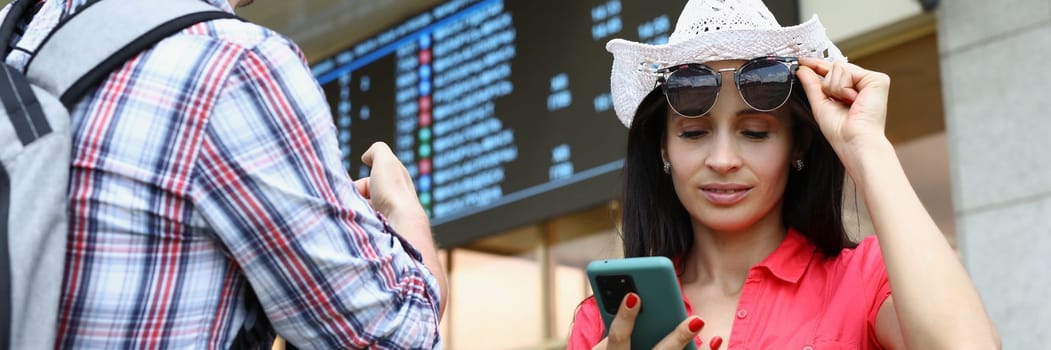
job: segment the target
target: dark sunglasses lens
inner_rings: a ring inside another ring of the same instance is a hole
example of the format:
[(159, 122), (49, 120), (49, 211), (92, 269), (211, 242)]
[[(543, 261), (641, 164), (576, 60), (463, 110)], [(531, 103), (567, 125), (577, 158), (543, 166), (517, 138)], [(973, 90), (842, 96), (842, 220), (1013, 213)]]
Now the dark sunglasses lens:
[(763, 111), (768, 111), (776, 109), (785, 103), (789, 96), (793, 79), (791, 69), (781, 62), (770, 60), (761, 60), (748, 63), (741, 67), (738, 79), (739, 88), (743, 98), (752, 108)]
[(691, 117), (701, 116), (713, 106), (719, 90), (719, 81), (717, 76), (711, 71), (693, 67), (686, 67), (673, 72), (668, 78), (664, 86), (666, 96), (671, 107), (680, 115)]

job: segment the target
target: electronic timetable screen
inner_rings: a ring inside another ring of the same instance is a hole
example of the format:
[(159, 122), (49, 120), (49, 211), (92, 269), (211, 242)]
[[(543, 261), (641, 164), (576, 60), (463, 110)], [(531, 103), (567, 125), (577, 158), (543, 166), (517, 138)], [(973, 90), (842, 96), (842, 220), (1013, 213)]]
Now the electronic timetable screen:
[(575, 0), (451, 0), (437, 5), (313, 65), (312, 70), (321, 84), (334, 114), (345, 166), (353, 178), (367, 176), (369, 170), (360, 161), (361, 154), (375, 141), (386, 141), (406, 166), (415, 183), (420, 201), (429, 214), (438, 241), (444, 246), (455, 245), (507, 229), (594, 206), (619, 196), (627, 130), (614, 114), (609, 81), (612, 57), (605, 49), (606, 42), (614, 38), (657, 44), (666, 43), (685, 1)]

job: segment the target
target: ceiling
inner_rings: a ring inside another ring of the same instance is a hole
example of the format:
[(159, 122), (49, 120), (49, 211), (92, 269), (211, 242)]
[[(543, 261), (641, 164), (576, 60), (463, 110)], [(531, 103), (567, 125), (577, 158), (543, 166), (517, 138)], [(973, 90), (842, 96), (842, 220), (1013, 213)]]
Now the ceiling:
[[(439, 4), (443, 0), (255, 0), (252, 5), (236, 10), (238, 15), (252, 22), (270, 28), (292, 39), (303, 51), (311, 62), (331, 55), (383, 29)], [(11, 0), (0, 0), (0, 4), (6, 6)]]
[(441, 0), (256, 0), (252, 5), (237, 10), (237, 14), (246, 19), (277, 31), (291, 38), (304, 52), (311, 62), (328, 56), (376, 33), (382, 28), (388, 27), (438, 4)]

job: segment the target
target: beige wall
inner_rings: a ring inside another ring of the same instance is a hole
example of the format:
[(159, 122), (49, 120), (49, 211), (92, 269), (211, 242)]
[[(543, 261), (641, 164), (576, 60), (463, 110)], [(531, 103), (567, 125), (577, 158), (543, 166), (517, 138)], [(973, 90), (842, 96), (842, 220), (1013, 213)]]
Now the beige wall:
[(1051, 339), (1051, 304), (1046, 299), (1051, 282), (1048, 272), (1051, 248), (1051, 156), (1048, 132), (1051, 128), (1051, 102), (1048, 91), (1051, 86), (1051, 70), (1047, 69), (1047, 58), (1051, 53), (1051, 0), (990, 1), (986, 0), (944, 0), (937, 12), (939, 42), (954, 202), (962, 256), (969, 271), (1002, 338), (1004, 349), (1047, 349)]
[(922, 9), (917, 0), (800, 0), (800, 19), (804, 21), (810, 18), (813, 14), (818, 14), (826, 28), (831, 39), (837, 42), (868, 32), (922, 13)]

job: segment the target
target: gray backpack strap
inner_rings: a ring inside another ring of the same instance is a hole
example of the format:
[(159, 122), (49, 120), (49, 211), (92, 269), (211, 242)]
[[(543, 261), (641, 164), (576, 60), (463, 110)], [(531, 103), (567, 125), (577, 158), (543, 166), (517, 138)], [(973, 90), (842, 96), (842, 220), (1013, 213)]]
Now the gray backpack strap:
[(107, 0), (91, 2), (57, 27), (44, 41), (27, 65), (26, 74), (32, 83), (60, 96), (60, 102), (71, 108), (83, 95), (107, 77), (114, 70), (157, 42), (194, 24), (208, 20), (237, 17), (199, 0)]

